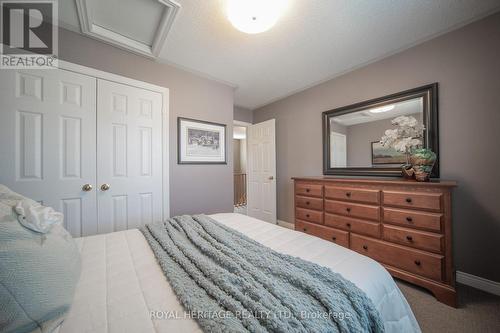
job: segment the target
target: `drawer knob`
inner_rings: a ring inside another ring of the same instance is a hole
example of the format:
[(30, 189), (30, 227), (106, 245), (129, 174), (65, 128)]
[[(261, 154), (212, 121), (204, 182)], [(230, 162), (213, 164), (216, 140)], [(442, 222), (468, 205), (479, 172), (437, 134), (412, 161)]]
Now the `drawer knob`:
[(368, 246), (367, 245), (363, 245), (363, 249), (366, 250), (368, 249)]
[(422, 265), (421, 264), (420, 260), (415, 260), (415, 264), (418, 266)]
[(346, 210), (348, 213), (351, 212), (351, 208), (347, 207), (349, 208), (346, 208)]
[(406, 238), (408, 241), (412, 241), (413, 240), (412, 236), (408, 235), (407, 234)]
[(351, 192), (346, 192), (346, 196), (349, 197), (351, 197)]
[(334, 235), (332, 238), (333, 241), (336, 241), (336, 237)]
[(303, 231), (306, 232), (307, 230), (307, 228), (303, 228)]
[(306, 217), (309, 218), (311, 216), (308, 214), (306, 214)]
[(406, 217), (406, 221), (411, 223), (413, 221), (412, 217), (408, 217), (410, 216)]
[(410, 198), (406, 198), (406, 202), (409, 203), (413, 202), (412, 201), (412, 199)]
[(346, 226), (350, 228), (351, 226), (351, 224), (350, 223), (346, 223)]
[(310, 191), (310, 189), (306, 189), (306, 192), (309, 193)]
[(307, 200), (306, 205), (310, 205), (310, 202), (308, 201)]

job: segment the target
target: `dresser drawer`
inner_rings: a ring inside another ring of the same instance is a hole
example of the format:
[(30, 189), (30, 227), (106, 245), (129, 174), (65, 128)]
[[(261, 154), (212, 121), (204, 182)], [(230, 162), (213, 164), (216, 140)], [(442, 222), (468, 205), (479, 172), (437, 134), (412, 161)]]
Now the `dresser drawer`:
[(298, 220), (296, 220), (295, 225), (295, 230), (304, 232), (321, 238), (327, 240), (334, 242), (339, 245), (346, 247), (349, 247), (349, 239), (348, 232), (336, 229), (313, 224)]
[(380, 238), (380, 224), (377, 222), (371, 222), (352, 218), (339, 215), (330, 214), (326, 213), (324, 222), (325, 226), (329, 226), (353, 232), (364, 235), (370, 236), (376, 238)]
[(300, 208), (296, 208), (296, 218), (302, 220), (319, 224), (323, 224), (323, 213), (322, 211), (318, 211)]
[(323, 185), (319, 184), (315, 184), (299, 182), (295, 184), (295, 194), (298, 195), (316, 197), (323, 197)]
[(393, 224), (400, 225), (408, 227), (429, 230), (439, 232), (442, 230), (441, 222), (444, 214), (422, 212), (411, 210), (405, 210), (401, 209), (389, 208), (383, 207), (383, 222)]
[(359, 204), (344, 202), (341, 201), (325, 200), (325, 211), (327, 212), (345, 216), (354, 217), (379, 221), (380, 211), (380, 207), (376, 206)]
[(300, 207), (310, 209), (319, 210), (323, 210), (323, 199), (317, 198), (299, 196), (295, 196), (295, 203), (297, 207)]
[(383, 230), (383, 239), (388, 241), (405, 245), (411, 247), (429, 251), (438, 253), (442, 253), (443, 247), (443, 236), (438, 234), (427, 232), (414, 230), (401, 227), (392, 226), (384, 225)]
[(433, 193), (411, 192), (383, 191), (383, 204), (385, 205), (402, 207), (409, 208), (425, 209), (437, 211), (441, 211), (442, 193)]
[(325, 198), (350, 201), (361, 202), (366, 203), (379, 204), (380, 200), (380, 190), (363, 189), (346, 187), (330, 186), (325, 186)]
[(409, 272), (430, 278), (437, 281), (441, 281), (443, 276), (442, 272), (443, 268), (443, 256), (409, 248), (399, 245), (392, 244), (387, 242), (373, 239), (362, 236), (351, 234), (350, 239), (351, 249), (368, 256), (384, 264), (405, 270)]

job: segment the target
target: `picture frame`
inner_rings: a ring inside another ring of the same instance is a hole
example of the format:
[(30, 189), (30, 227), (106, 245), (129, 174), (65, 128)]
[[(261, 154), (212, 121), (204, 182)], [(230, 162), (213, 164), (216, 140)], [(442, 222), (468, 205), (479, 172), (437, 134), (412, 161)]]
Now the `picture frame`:
[(406, 155), (402, 153), (398, 152), (392, 147), (384, 147), (379, 141), (371, 142), (371, 153), (372, 165), (401, 165), (406, 164)]
[(226, 125), (223, 124), (188, 118), (178, 117), (178, 140), (177, 144), (178, 156), (178, 164), (227, 164), (226, 133)]

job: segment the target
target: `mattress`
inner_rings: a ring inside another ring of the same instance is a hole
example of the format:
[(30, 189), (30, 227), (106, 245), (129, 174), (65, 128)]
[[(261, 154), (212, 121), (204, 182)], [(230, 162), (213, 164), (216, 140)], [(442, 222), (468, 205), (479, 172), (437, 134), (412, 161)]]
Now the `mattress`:
[[(172, 289), (159, 266), (149, 245), (139, 230), (133, 229), (124, 231), (76, 239), (82, 255), (82, 271), (70, 312), (59, 329), (59, 333), (93, 332), (202, 332), (194, 319), (185, 314)], [(216, 220), (277, 251), (304, 259), (332, 269), (354, 283), (370, 297), (381, 315), (387, 332), (421, 332), (418, 324), (406, 300), (387, 271), (374, 260), (350, 250), (319, 238), (271, 224), (243, 215), (230, 213), (210, 215)]]

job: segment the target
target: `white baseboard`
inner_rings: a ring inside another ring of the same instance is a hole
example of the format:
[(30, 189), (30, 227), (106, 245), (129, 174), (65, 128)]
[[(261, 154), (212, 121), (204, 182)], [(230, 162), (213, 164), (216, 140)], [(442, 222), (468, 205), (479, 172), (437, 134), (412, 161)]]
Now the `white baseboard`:
[(294, 229), (294, 224), (292, 223), (277, 219), (277, 224), (283, 227), (291, 229)]
[(456, 275), (456, 280), (457, 282), (477, 289), (493, 294), (500, 296), (500, 283), (480, 277), (463, 272), (457, 270)]

